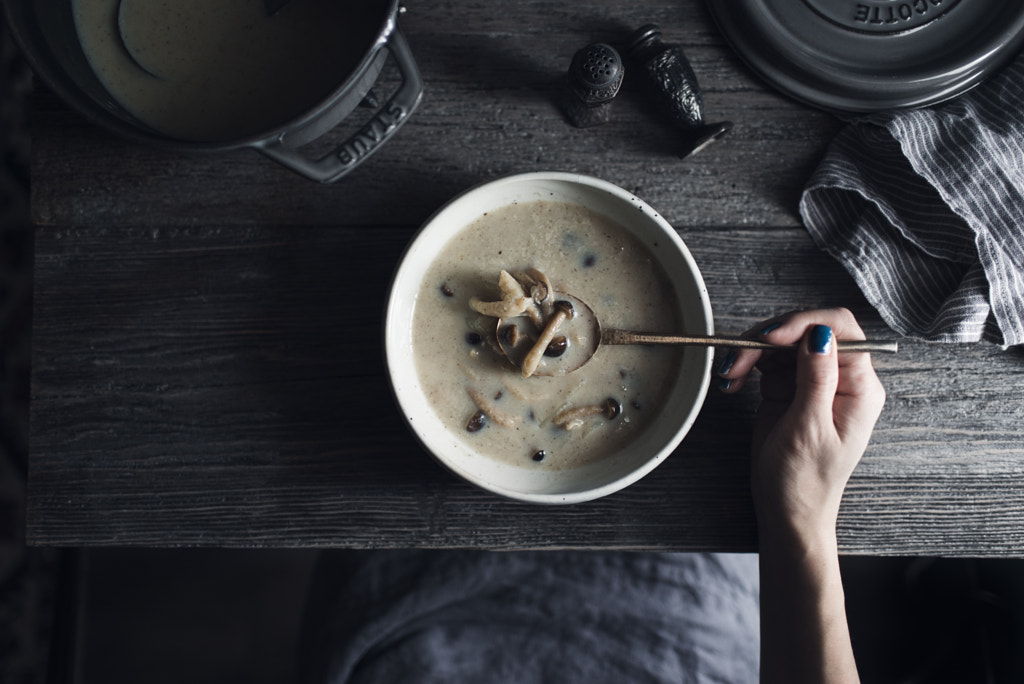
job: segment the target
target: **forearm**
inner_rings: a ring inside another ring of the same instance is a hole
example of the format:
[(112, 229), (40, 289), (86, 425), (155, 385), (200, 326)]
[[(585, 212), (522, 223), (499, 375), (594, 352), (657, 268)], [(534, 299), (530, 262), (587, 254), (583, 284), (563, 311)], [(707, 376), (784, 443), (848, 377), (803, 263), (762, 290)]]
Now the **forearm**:
[(831, 533), (800, 535), (789, 533), (773, 533), (762, 529), (760, 549), (761, 604), (761, 682), (799, 684), (804, 682), (822, 684), (859, 682), (848, 630), (835, 536)]
[(834, 526), (846, 485), (863, 454), (886, 398), (867, 354), (839, 354), (835, 339), (864, 339), (863, 331), (847, 309), (792, 313), (752, 328), (751, 335), (773, 343), (795, 345), (793, 352), (777, 353), (743, 350), (725, 360), (718, 373), (729, 382), (726, 391), (737, 392), (755, 365), (761, 370), (760, 389), (762, 395), (752, 442), (752, 489), (760, 539), (761, 614), (761, 682), (829, 684), (859, 682), (847, 621)]

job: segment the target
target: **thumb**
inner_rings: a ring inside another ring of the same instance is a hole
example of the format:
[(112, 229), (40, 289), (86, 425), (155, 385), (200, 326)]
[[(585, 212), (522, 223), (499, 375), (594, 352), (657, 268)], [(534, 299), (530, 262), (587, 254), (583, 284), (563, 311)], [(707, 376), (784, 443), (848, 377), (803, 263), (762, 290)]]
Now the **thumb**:
[(799, 412), (808, 417), (832, 424), (832, 416), (833, 404), (838, 387), (839, 375), (838, 361), (834, 333), (828, 325), (815, 325), (808, 330), (797, 351), (796, 388), (792, 406)]

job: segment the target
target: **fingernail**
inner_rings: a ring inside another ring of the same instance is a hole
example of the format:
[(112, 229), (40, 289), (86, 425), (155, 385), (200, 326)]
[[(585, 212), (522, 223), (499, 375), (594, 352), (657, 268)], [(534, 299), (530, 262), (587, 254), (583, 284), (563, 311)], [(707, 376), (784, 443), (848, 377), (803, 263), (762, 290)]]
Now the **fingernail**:
[(727, 378), (723, 378), (719, 380), (719, 389), (723, 391), (728, 390), (733, 382)]
[(759, 332), (762, 335), (766, 335), (779, 328), (783, 324), (780, 322), (776, 322), (767, 326)]
[(718, 368), (717, 372), (719, 375), (723, 375), (731, 369), (736, 359), (737, 355), (736, 350), (730, 350), (723, 358)]
[(809, 347), (812, 352), (819, 354), (828, 354), (831, 350), (833, 339), (833, 331), (829, 326), (823, 325), (816, 325), (811, 329), (809, 339)]

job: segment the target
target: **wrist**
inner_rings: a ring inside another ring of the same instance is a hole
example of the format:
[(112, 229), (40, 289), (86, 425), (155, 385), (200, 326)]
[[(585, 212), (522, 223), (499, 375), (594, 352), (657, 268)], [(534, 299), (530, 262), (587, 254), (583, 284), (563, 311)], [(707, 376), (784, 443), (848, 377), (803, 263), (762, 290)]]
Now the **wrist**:
[(846, 621), (844, 596), (834, 525), (795, 526), (791, 525), (765, 525), (760, 528), (761, 630), (761, 681), (794, 683), (843, 682), (859, 682)]
[(809, 520), (797, 520), (790, 517), (765, 516), (758, 512), (759, 547), (762, 554), (784, 555), (795, 558), (822, 557), (830, 557), (838, 555), (838, 545), (835, 528), (835, 520), (826, 516), (817, 516)]

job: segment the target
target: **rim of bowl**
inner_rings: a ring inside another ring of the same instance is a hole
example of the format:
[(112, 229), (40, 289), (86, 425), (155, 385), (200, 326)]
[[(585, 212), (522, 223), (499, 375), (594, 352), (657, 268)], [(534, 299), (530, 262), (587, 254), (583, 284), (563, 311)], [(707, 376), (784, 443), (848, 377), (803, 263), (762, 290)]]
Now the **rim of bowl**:
[[(703, 405), (710, 383), (713, 348), (703, 347), (700, 384), (686, 413), (674, 427), (673, 435), (661, 444), (655, 453), (624, 474), (601, 484), (574, 491), (523, 491), (484, 477), (465, 467), (461, 458), (452, 457), (453, 452), (472, 454), (486, 460), (491, 468), (499, 472), (515, 469), (477, 452), (442, 425), (423, 394), (412, 353), (411, 327), (405, 313), (413, 310), (424, 272), (452, 237), (481, 215), (480, 210), (468, 212), (473, 200), (490, 196), (497, 198), (510, 196), (518, 187), (530, 195), (505, 201), (491, 200), (483, 211), (492, 211), (518, 201), (539, 200), (554, 196), (553, 188), (560, 186), (600, 192), (640, 213), (663, 233), (673, 246), (675, 256), (685, 263), (686, 273), (674, 273), (662, 264), (676, 294), (680, 294), (679, 276), (685, 275), (696, 286), (702, 318), (699, 329), (688, 329), (690, 333), (714, 335), (714, 328), (709, 296), (699, 268), (682, 239), (672, 226), (642, 199), (614, 184), (592, 176), (565, 172), (548, 171), (514, 174), (474, 185), (446, 202), (421, 225), (401, 255), (389, 286), (384, 322), (384, 356), (392, 394), (408, 426), (428, 453), (448, 469), (471, 484), (504, 497), (533, 503), (552, 504), (580, 503), (613, 494), (643, 478), (675, 451), (691, 428)], [(442, 429), (431, 432), (424, 424), (432, 421)], [(645, 432), (650, 432), (661, 421), (666, 420), (663, 413)], [(612, 218), (636, 235), (627, 222)], [(470, 218), (458, 217), (467, 211)], [(566, 201), (565, 196), (553, 199)], [(689, 319), (687, 328), (695, 322)]]

